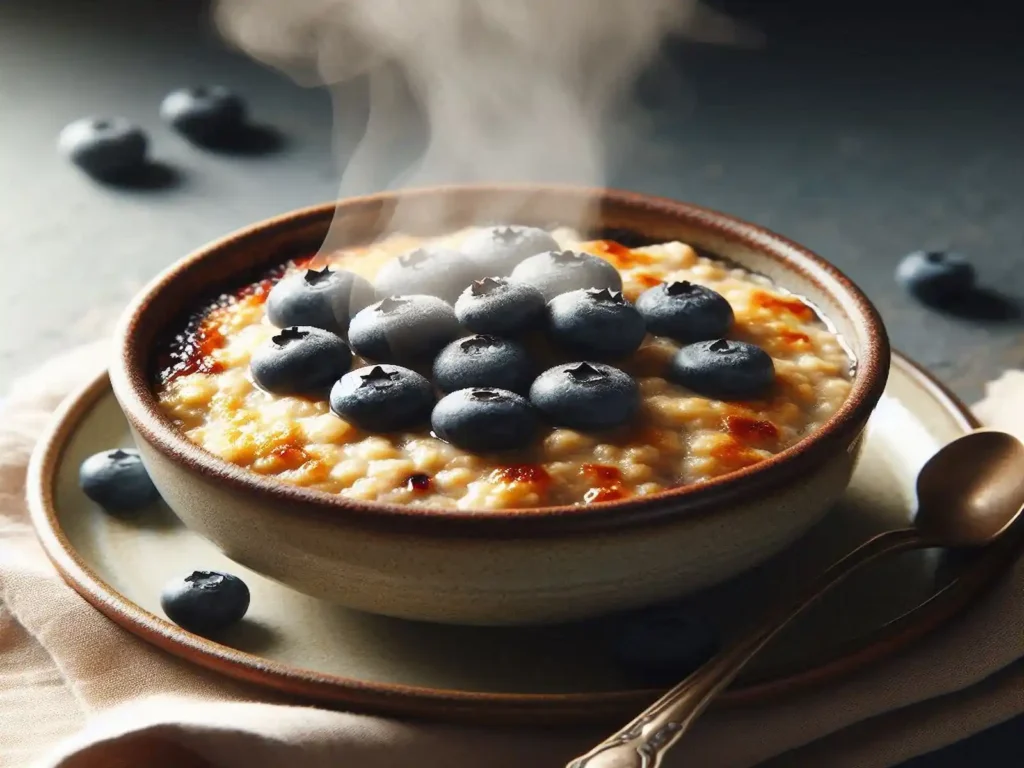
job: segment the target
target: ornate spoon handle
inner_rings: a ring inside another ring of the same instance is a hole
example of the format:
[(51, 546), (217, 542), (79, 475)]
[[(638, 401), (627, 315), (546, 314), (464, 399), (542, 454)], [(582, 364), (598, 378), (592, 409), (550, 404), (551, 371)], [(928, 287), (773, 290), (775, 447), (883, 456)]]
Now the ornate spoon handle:
[(659, 768), (668, 751), (721, 691), (726, 688), (747, 663), (780, 631), (823, 594), (861, 566), (891, 553), (930, 546), (929, 542), (914, 528), (882, 533), (863, 544), (811, 582), (798, 598), (774, 613), (669, 691), (635, 719), (585, 754), (570, 762), (566, 768)]

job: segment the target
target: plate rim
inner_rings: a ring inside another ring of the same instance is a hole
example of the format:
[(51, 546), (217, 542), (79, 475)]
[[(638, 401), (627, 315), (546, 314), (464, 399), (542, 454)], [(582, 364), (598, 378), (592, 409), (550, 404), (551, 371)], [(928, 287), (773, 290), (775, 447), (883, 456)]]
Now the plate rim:
[[(33, 451), (26, 479), (26, 494), (31, 520), (41, 546), (64, 581), (110, 620), (154, 646), (197, 665), (308, 704), (345, 707), (372, 714), (491, 724), (559, 723), (564, 724), (607, 723), (633, 714), (657, 698), (662, 691), (647, 689), (550, 694), (477, 692), (365, 681), (310, 670), (258, 656), (197, 636), (142, 608), (102, 580), (79, 555), (61, 529), (54, 504), (54, 480), (66, 446), (86, 413), (111, 389), (108, 373), (104, 369), (61, 403)], [(1019, 551), (1022, 542), (1009, 542), (985, 552), (956, 579), (928, 599), (833, 658), (806, 669), (726, 691), (716, 702), (716, 708), (769, 704), (778, 697), (835, 682), (901, 650), (956, 617), (974, 597), (985, 591)], [(891, 363), (943, 405), (967, 433), (981, 424), (961, 400), (920, 365), (894, 350)]]

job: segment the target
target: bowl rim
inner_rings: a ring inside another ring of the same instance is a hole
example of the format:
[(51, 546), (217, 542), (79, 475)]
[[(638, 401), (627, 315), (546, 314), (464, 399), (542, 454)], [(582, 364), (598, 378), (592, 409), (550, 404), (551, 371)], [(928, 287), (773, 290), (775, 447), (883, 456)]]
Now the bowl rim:
[[(306, 207), (246, 226), (199, 248), (158, 274), (132, 300), (118, 322), (110, 374), (115, 395), (133, 430), (161, 455), (190, 471), (242, 493), (277, 503), (281, 514), (316, 515), (333, 523), (395, 531), (465, 536), (520, 535), (531, 538), (663, 523), (713, 508), (728, 500), (774, 490), (840, 451), (849, 451), (881, 396), (888, 376), (891, 354), (887, 333), (878, 311), (858, 287), (836, 267), (808, 249), (772, 231), (721, 212), (677, 200), (624, 190), (563, 185), (502, 184), (498, 185), (451, 185), (389, 191)], [(152, 348), (140, 344), (136, 331), (146, 323), (156, 296), (182, 280), (196, 266), (224, 252), (269, 235), (318, 223), (329, 225), (338, 209), (394, 205), (399, 199), (453, 195), (522, 195), (531, 193), (575, 196), (607, 205), (651, 213), (678, 220), (766, 256), (809, 281), (839, 304), (862, 344), (849, 397), (820, 428), (779, 453), (756, 464), (695, 485), (677, 486), (649, 496), (583, 505), (562, 505), (501, 510), (456, 510), (353, 500), (335, 494), (291, 485), (227, 462), (187, 439), (160, 410), (151, 385), (150, 366)]]

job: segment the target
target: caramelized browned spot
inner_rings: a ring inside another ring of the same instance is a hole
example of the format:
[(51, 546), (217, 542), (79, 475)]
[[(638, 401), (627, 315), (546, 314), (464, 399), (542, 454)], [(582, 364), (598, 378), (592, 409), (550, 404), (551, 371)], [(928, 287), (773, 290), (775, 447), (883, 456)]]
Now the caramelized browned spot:
[(161, 379), (165, 385), (180, 377), (197, 373), (220, 373), (224, 367), (211, 356), (214, 351), (223, 347), (226, 340), (213, 320), (215, 315), (211, 315), (195, 329), (184, 333), (173, 356), (166, 365), (162, 365)]
[(270, 291), (280, 278), (280, 275), (268, 277), (244, 287), (236, 294), (236, 298), (241, 301), (246, 300), (258, 304), (264, 303)]
[(733, 438), (711, 449), (711, 455), (722, 464), (726, 471), (733, 471), (753, 465), (761, 461), (762, 457), (751, 449), (741, 444)]
[(658, 277), (648, 273), (638, 273), (632, 276), (635, 281), (647, 288), (652, 288), (664, 282)]
[(743, 442), (762, 442), (776, 440), (779, 434), (778, 429), (771, 421), (759, 420), (750, 417), (739, 415), (728, 415), (724, 420), (726, 429), (732, 436)]
[(609, 240), (597, 240), (584, 245), (585, 250), (591, 251), (606, 257), (608, 261), (618, 268), (629, 268), (639, 265), (645, 265), (653, 263), (653, 259), (649, 254), (639, 253), (619, 243)]
[(503, 467), (494, 470), (491, 475), (491, 482), (515, 483), (519, 482), (533, 484), (545, 489), (551, 482), (551, 477), (543, 466), (535, 464), (522, 464)]
[(580, 466), (580, 473), (592, 483), (591, 487), (585, 492), (583, 500), (585, 504), (622, 499), (626, 494), (622, 482), (621, 472), (616, 466), (587, 463)]
[(794, 345), (799, 344), (809, 345), (811, 341), (810, 337), (805, 333), (794, 331), (784, 330), (778, 333), (778, 337), (783, 341)]
[(585, 504), (590, 504), (618, 500), (623, 498), (627, 495), (621, 486), (614, 486), (612, 487), (595, 487), (588, 490), (585, 494), (583, 500)]
[(432, 489), (432, 479), (428, 475), (420, 473), (410, 475), (407, 479), (406, 484), (407, 489), (415, 493), (429, 493)]
[(285, 444), (274, 448), (269, 453), (270, 456), (278, 460), (280, 467), (284, 469), (296, 469), (304, 464), (310, 457), (303, 448), (293, 444)]
[(785, 311), (803, 320), (815, 320), (814, 310), (800, 299), (775, 296), (763, 291), (755, 291), (752, 298), (753, 302), (756, 306), (761, 307), (777, 312)]
[(597, 484), (603, 485), (607, 485), (621, 482), (621, 472), (616, 466), (590, 463), (585, 463), (580, 468), (580, 473), (584, 476)]

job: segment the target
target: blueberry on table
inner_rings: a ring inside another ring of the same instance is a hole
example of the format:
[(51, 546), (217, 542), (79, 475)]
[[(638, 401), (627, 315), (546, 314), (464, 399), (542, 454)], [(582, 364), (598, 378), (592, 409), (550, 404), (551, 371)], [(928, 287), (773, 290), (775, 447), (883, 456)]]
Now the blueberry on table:
[(433, 365), (433, 381), (442, 392), (450, 392), (471, 387), (495, 387), (523, 394), (527, 393), (535, 375), (533, 363), (526, 349), (514, 341), (491, 335), (474, 335), (453, 341), (440, 352)]
[(674, 684), (693, 672), (718, 652), (721, 644), (717, 632), (704, 620), (678, 606), (660, 606), (620, 616), (611, 630), (611, 653), (616, 662), (624, 669), (646, 683), (654, 685)]
[(346, 374), (333, 387), (330, 394), (330, 407), (336, 415), (353, 425), (368, 432), (385, 433), (417, 427), (428, 421), (435, 399), (433, 388), (429, 381), (421, 375), (409, 369), (394, 365), (384, 364), (363, 367)]
[(467, 237), (460, 248), (462, 252), (476, 268), (477, 272), (484, 275), (507, 276), (525, 259), (540, 253), (559, 249), (559, 245), (552, 235), (543, 229), (534, 227), (513, 225), (491, 227), (478, 230)]
[(358, 354), (376, 361), (415, 365), (432, 359), (443, 348), (462, 333), (452, 306), (438, 297), (427, 295), (405, 295), (388, 297), (364, 309), (353, 317), (349, 330), (349, 340), (352, 347)]
[(183, 628), (198, 635), (210, 636), (240, 621), (247, 612), (250, 602), (250, 592), (245, 583), (234, 575), (216, 571), (195, 571), (183, 578), (175, 578), (166, 584), (161, 594), (161, 607), (168, 618)]
[(94, 454), (81, 463), (79, 470), (79, 484), (86, 496), (110, 512), (121, 513), (136, 511), (160, 499), (159, 493), (143, 464), (138, 451), (129, 449), (115, 449)]
[(111, 180), (136, 172), (145, 166), (148, 143), (147, 137), (141, 128), (126, 119), (118, 117), (108, 118), (89, 117), (72, 122), (61, 131), (58, 142), (59, 150), (85, 172), (98, 179)]
[(628, 374), (610, 365), (594, 362), (583, 362), (560, 365), (550, 368), (535, 379), (530, 390), (530, 401), (552, 424), (583, 431), (611, 429), (627, 422), (637, 413), (640, 405), (640, 396), (637, 384)]
[(954, 253), (935, 251), (918, 251), (908, 255), (901, 260), (896, 272), (896, 279), (903, 288), (921, 301), (931, 304), (939, 304), (962, 297), (972, 292), (975, 288), (976, 276), (975, 268), (964, 256)]
[(375, 285), (379, 295), (407, 295), (414, 294), (435, 296), (453, 304), (475, 276), (474, 267), (463, 254), (452, 250), (420, 248), (399, 256), (383, 265), (376, 276)]
[(755, 399), (765, 396), (772, 389), (775, 379), (774, 362), (769, 354), (754, 344), (723, 339), (704, 341), (682, 347), (671, 361), (668, 373), (669, 379), (702, 395), (722, 400), (740, 400)]
[(324, 267), (320, 269), (307, 269), (284, 278), (272, 288), (267, 298), (266, 309), (269, 321), (280, 328), (291, 326), (314, 326), (344, 337), (347, 332), (351, 317), (375, 301), (376, 295), (372, 285), (362, 277), (351, 272)]
[(352, 358), (351, 350), (340, 337), (322, 329), (310, 326), (291, 326), (281, 330), (270, 338), (253, 353), (250, 363), (250, 371), (256, 384), (266, 391), (283, 395), (303, 394), (310, 395), (320, 395), (326, 393), (340, 377), (350, 369)]
[(487, 452), (517, 449), (529, 445), (536, 436), (539, 426), (539, 419), (533, 406), (523, 397), (511, 391), (498, 388), (477, 388), (460, 389), (445, 396), (435, 405), (431, 417), (432, 430), (440, 438), (460, 448), (475, 452)]
[(636, 351), (645, 337), (647, 330), (643, 318), (634, 306), (628, 302), (620, 291), (590, 288), (578, 290), (559, 295), (550, 301), (547, 308), (548, 330), (552, 339), (563, 348), (584, 358), (611, 358), (624, 356)]
[(242, 99), (226, 87), (214, 85), (179, 89), (172, 92), (165, 97), (160, 106), (160, 115), (163, 120), (188, 138), (199, 143), (219, 142), (229, 139), (241, 130), (246, 120), (246, 108)]
[(734, 313), (730, 304), (722, 295), (711, 289), (688, 281), (675, 281), (651, 287), (637, 298), (636, 307), (644, 319), (650, 333), (671, 338), (683, 343), (689, 343), (719, 338), (728, 332), (734, 322)]
[(521, 335), (540, 326), (544, 320), (546, 303), (544, 297), (535, 287), (527, 284), (514, 282), (504, 277), (487, 277), (476, 281), (466, 288), (455, 303), (454, 309), (458, 320), (468, 330), (478, 333), (512, 336)]
[(563, 293), (586, 288), (606, 288), (617, 291), (622, 289), (621, 276), (616, 268), (606, 261), (594, 255), (570, 250), (552, 250), (532, 256), (524, 260), (513, 270), (511, 277), (512, 281), (527, 283), (537, 288), (548, 301)]

